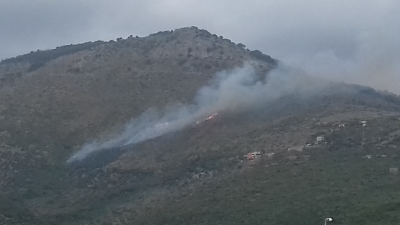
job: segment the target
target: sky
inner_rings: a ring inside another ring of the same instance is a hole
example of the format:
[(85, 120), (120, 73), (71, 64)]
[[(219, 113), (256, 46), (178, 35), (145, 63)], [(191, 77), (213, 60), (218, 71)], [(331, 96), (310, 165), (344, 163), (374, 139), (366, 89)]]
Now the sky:
[(301, 67), (311, 75), (352, 83), (366, 85), (400, 94), (400, 1), (396, 0), (267, 0), (249, 0), (245, 1), (233, 0), (113, 0), (70, 0), (66, 1), (44, 0), (0, 0), (0, 60), (32, 51), (50, 49), (64, 45), (100, 40), (114, 40), (119, 37), (144, 36), (161, 31), (190, 26), (196, 26), (227, 38), (237, 43), (242, 43), (252, 50), (257, 49), (288, 64)]

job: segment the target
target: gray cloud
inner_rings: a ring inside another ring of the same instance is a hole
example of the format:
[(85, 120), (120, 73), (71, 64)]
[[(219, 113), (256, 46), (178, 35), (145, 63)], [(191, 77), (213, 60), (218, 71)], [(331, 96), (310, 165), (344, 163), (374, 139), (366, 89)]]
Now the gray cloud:
[(290, 60), (293, 64), (304, 69), (309, 74), (315, 76), (328, 78), (332, 80), (343, 81), (349, 83), (354, 83), (373, 87), (382, 90), (387, 90), (400, 95), (400, 66), (398, 62), (400, 62), (400, 39), (398, 38), (400, 34), (400, 29), (394, 29), (386, 28), (384, 29), (377, 29), (370, 31), (366, 31), (358, 36), (354, 56), (350, 58), (342, 58), (337, 56), (333, 50), (322, 51), (308, 58), (299, 59), (295, 57)]
[(21, 54), (27, 53), (32, 50), (53, 48), (62, 45), (89, 40), (95, 37), (90, 35), (91, 29), (91, 18), (90, 6), (83, 4), (79, 7), (66, 2), (44, 1), (33, 0), (31, 1), (4, 1), (0, 2), (0, 30), (1, 28), (0, 38), (1, 58), (10, 57)]
[[(46, 49), (67, 44), (99, 40), (107, 40), (134, 35), (144, 36), (162, 30), (169, 30), (181, 27), (194, 25), (235, 41), (243, 43), (252, 49), (258, 49), (285, 62), (304, 65), (309, 72), (332, 78), (369, 85), (382, 89), (386, 89), (400, 93), (399, 88), (395, 85), (399, 70), (393, 61), (398, 60), (399, 44), (396, 38), (400, 36), (398, 24), (400, 20), (400, 2), (396, 0), (355, 0), (351, 1), (341, 0), (306, 0), (302, 1), (288, 0), (273, 1), (267, 0), (230, 1), (226, 0), (215, 1), (207, 0), (172, 0), (168, 1), (158, 0), (142, 1), (122, 0), (116, 1), (94, 0), (78, 1), (23, 0), (15, 1), (8, 0), (0, 2), (0, 58), (10, 57), (38, 49)], [(369, 75), (365, 78), (361, 75), (367, 71)], [(388, 65), (383, 70), (382, 65)]]

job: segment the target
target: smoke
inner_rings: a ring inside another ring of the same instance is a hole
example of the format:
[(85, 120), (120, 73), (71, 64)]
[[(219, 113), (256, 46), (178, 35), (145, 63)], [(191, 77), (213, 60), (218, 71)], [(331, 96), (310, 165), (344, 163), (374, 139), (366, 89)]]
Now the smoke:
[[(107, 140), (100, 140), (94, 141), (84, 144), (80, 150), (67, 160), (68, 163), (81, 160), (88, 156), (88, 155), (97, 151), (106, 151), (106, 150), (138, 143), (180, 130), (188, 126), (197, 124), (203, 121), (211, 115), (222, 111), (237, 112), (248, 110), (267, 103), (284, 95), (296, 91), (306, 93), (305, 91), (310, 91), (301, 75), (292, 70), (286, 70), (282, 68), (278, 68), (270, 71), (267, 78), (257, 75), (251, 66), (247, 65), (232, 71), (223, 71), (217, 74), (211, 84), (200, 89), (197, 94), (192, 105), (187, 105), (177, 104), (162, 110), (152, 109), (145, 111), (141, 116), (133, 119), (125, 125), (121, 132), (107, 138)], [(316, 90), (316, 85), (313, 85), (313, 90)]]
[(336, 81), (340, 81), (367, 86), (383, 91), (389, 91), (400, 95), (400, 38), (399, 40), (400, 30), (397, 28), (387, 28), (366, 30), (358, 35), (355, 42), (355, 50), (353, 56), (345, 58), (339, 56), (334, 50), (330, 50), (317, 53), (311, 57), (294, 57), (288, 60), (294, 66), (303, 68), (307, 74), (317, 77), (321, 77)]
[(137, 118), (133, 119), (118, 133), (105, 140), (94, 141), (86, 144), (67, 161), (71, 162), (82, 159), (94, 152), (130, 145), (161, 136), (165, 134), (177, 131), (203, 120), (214, 113), (222, 111), (236, 112), (251, 109), (267, 103), (284, 95), (295, 92), (304, 94), (320, 90), (326, 83), (325, 79), (369, 86), (383, 91), (387, 90), (400, 95), (400, 49), (399, 28), (379, 30), (375, 28), (359, 35), (353, 57), (342, 58), (333, 50), (320, 52), (310, 57), (295, 57), (284, 60), (296, 68), (302, 68), (305, 74), (313, 76), (314, 80), (304, 79), (299, 71), (285, 69), (280, 67), (269, 72), (266, 80), (257, 75), (249, 64), (232, 71), (225, 71), (218, 73), (210, 85), (200, 89), (197, 94), (192, 105), (186, 105), (178, 104), (161, 110), (153, 109), (145, 112)]

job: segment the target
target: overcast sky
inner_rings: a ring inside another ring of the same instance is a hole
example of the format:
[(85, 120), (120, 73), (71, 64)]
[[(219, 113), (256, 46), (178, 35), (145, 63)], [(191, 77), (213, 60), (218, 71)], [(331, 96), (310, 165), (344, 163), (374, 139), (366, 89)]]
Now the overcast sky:
[(144, 36), (163, 30), (168, 30), (193, 25), (230, 39), (236, 43), (241, 42), (251, 49), (257, 49), (276, 58), (294, 65), (300, 65), (308, 72), (318, 76), (325, 76), (329, 78), (373, 86), (382, 90), (386, 89), (400, 94), (400, 0), (270, 0), (141, 0), (70, 0), (66, 1), (46, 0), (0, 0), (0, 60), (40, 49), (49, 49), (68, 44), (99, 40), (109, 40), (132, 35)]

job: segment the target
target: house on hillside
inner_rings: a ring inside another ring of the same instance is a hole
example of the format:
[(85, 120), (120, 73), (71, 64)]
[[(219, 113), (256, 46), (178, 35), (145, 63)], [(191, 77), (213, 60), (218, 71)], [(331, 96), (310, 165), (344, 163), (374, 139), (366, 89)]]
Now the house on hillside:
[(304, 147), (305, 149), (310, 148), (312, 148), (314, 146), (310, 143), (306, 144)]
[(366, 155), (362, 158), (371, 159), (372, 157), (372, 155)]
[(275, 153), (271, 152), (270, 153), (266, 153), (267, 158), (268, 157), (272, 157)]
[(262, 153), (259, 151), (253, 151), (255, 152), (246, 153), (248, 154), (244, 155), (244, 158), (248, 160), (254, 160), (260, 157), (261, 157)]
[(324, 136), (317, 136), (316, 139), (317, 142), (321, 142), (325, 140)]

